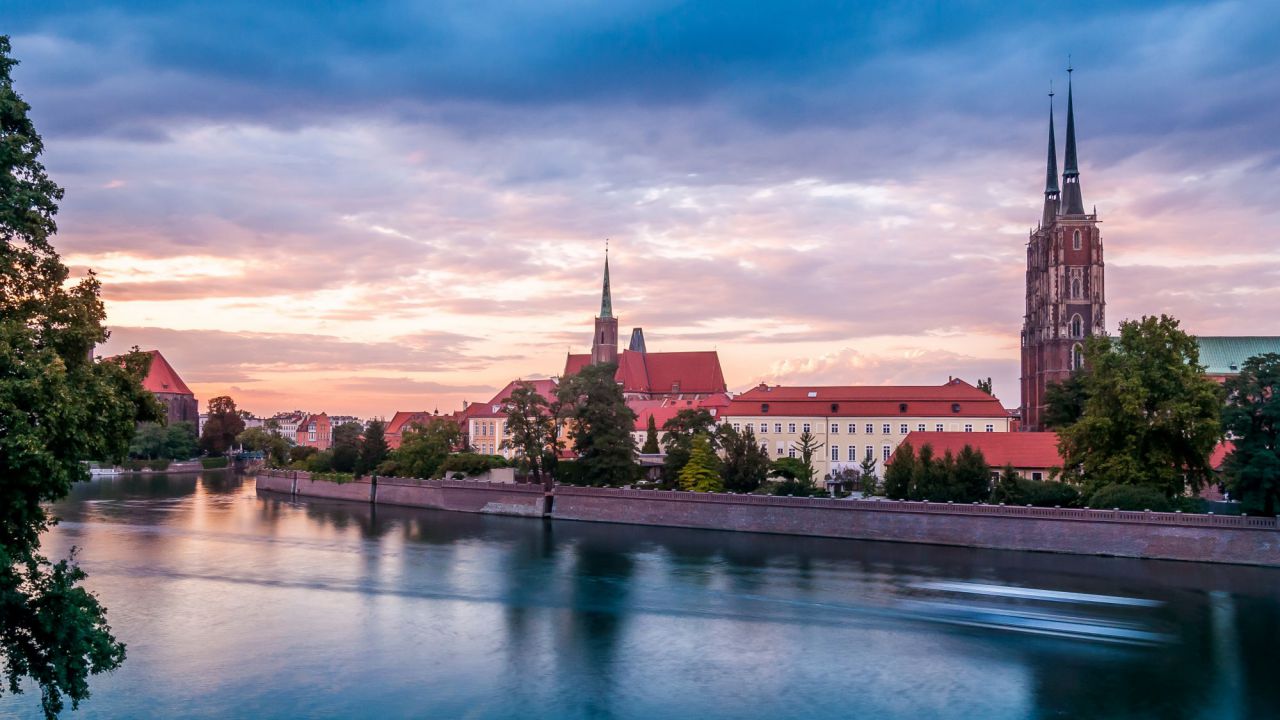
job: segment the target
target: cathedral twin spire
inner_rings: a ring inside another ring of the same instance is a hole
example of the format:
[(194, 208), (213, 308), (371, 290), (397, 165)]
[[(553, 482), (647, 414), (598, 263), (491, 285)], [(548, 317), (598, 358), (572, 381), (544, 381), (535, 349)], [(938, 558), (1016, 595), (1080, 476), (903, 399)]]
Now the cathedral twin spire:
[(1061, 201), (1057, 177), (1056, 150), (1052, 99), (1054, 94), (1050, 91), (1050, 114), (1047, 171), (1045, 195), (1045, 210), (1042, 225), (1049, 225), (1058, 214), (1067, 215), (1085, 215), (1079, 179), (1079, 175), (1071, 77), (1074, 68), (1069, 68), (1068, 107), (1066, 148), (1062, 178)]

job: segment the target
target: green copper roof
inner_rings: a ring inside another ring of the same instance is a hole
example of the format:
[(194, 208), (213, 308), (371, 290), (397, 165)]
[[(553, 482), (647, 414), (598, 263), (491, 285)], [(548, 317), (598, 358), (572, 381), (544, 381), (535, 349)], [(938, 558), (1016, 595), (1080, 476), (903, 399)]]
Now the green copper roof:
[(1059, 191), (1056, 157), (1056, 149), (1052, 100), (1053, 95), (1050, 92), (1050, 105), (1047, 171), (1045, 193), (1047, 195), (1057, 195)]
[(599, 318), (612, 318), (612, 309), (610, 285), (608, 258), (606, 255), (602, 296), (602, 303)]
[(1206, 365), (1208, 374), (1236, 374), (1248, 358), (1267, 353), (1280, 353), (1280, 336), (1198, 336), (1201, 364)]

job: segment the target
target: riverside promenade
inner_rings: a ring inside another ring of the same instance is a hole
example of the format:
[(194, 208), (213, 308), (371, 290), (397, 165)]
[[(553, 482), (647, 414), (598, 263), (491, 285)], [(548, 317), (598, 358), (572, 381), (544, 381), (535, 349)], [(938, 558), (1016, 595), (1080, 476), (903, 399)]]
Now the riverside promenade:
[(994, 505), (783, 497), (581, 487), (558, 485), (548, 494), (539, 486), (490, 482), (393, 478), (364, 479), (343, 483), (311, 479), (309, 472), (266, 470), (258, 473), (258, 490), (306, 498), (319, 498), (465, 512), (598, 522), (1031, 551), (1269, 566), (1280, 566), (1280, 526), (1276, 518), (1084, 509), (1041, 508)]

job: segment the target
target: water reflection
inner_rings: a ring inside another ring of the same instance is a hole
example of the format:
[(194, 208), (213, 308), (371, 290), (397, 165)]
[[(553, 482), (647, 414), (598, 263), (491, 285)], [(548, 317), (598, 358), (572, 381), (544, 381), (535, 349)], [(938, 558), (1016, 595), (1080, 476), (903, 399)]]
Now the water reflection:
[[(55, 510), (65, 521), (46, 542), (55, 556), (74, 542), (130, 653), (125, 669), (99, 683), (80, 716), (709, 718), (730, 717), (1258, 717), (1280, 702), (1270, 661), (1280, 635), (1280, 572), (1268, 569), (1050, 555), (480, 516), (337, 502), (300, 502), (254, 489), (253, 482), (227, 473), (106, 478), (78, 486)], [(1145, 646), (1104, 643), (1107, 629), (1135, 629), (1159, 639)], [(31, 696), (0, 698), (0, 713), (26, 714), (37, 706)], [(1024, 632), (1038, 623), (1084, 631), (1048, 636)], [(1089, 600), (1089, 596), (1146, 600), (1132, 606)]]

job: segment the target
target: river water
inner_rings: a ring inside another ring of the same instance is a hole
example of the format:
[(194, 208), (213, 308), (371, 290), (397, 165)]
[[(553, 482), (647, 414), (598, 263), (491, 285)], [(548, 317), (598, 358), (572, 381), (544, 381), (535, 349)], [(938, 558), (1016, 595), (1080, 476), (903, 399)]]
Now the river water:
[[(92, 681), (93, 696), (68, 718), (697, 718), (1251, 718), (1280, 716), (1280, 570), (921, 546), (496, 517), (259, 496), (251, 478), (211, 473), (101, 479), (80, 485), (55, 509), (63, 522), (45, 539), (46, 552), (61, 557), (73, 543), (118, 637), (128, 644), (128, 661), (118, 672)], [(36, 716), (39, 696), (0, 696), (0, 715)]]

